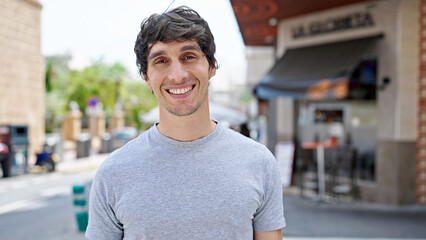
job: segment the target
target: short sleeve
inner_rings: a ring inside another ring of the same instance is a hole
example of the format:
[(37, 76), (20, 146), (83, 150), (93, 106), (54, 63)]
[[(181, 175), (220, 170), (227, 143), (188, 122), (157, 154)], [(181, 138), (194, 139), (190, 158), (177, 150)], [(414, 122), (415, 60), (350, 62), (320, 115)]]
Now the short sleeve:
[(270, 151), (265, 148), (265, 154), (266, 160), (262, 175), (263, 187), (264, 192), (263, 196), (262, 203), (259, 208), (256, 212), (253, 221), (253, 227), (255, 231), (272, 231), (282, 229), (286, 224), (284, 216), (283, 198), (282, 185), (278, 165), (274, 157)]
[(93, 181), (90, 192), (89, 203), (89, 221), (85, 236), (89, 240), (93, 240), (97, 239), (108, 240), (123, 239), (123, 229), (122, 225), (117, 218), (111, 205), (112, 200), (114, 195), (112, 191), (108, 185), (105, 180), (107, 178), (104, 173), (101, 169), (99, 169)]

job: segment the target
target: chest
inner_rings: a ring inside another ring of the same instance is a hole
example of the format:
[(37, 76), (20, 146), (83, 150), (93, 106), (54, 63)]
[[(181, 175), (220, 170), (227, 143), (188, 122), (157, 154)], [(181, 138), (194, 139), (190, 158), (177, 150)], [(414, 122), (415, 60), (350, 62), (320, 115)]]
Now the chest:
[(208, 227), (211, 231), (218, 231), (225, 226), (236, 229), (242, 228), (246, 231), (251, 231), (253, 217), (262, 202), (263, 194), (261, 183), (257, 178), (256, 174), (243, 168), (236, 169), (230, 165), (225, 167), (204, 165), (197, 168), (191, 168), (183, 166), (173, 166), (161, 165), (160, 167), (152, 168), (139, 172), (139, 176), (121, 187), (114, 209), (118, 218), (122, 223), (125, 229), (131, 231), (140, 231), (144, 234), (162, 234), (173, 229), (190, 232), (196, 229)]

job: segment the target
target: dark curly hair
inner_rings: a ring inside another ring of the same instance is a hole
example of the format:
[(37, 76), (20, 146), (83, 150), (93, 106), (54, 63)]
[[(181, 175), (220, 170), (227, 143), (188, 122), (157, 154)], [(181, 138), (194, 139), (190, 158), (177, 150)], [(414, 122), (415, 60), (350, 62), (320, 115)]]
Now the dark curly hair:
[(205, 55), (210, 66), (218, 68), (217, 62), (214, 56), (216, 48), (213, 36), (207, 23), (197, 12), (190, 8), (185, 6), (181, 6), (161, 14), (154, 14), (141, 22), (141, 29), (136, 40), (134, 50), (137, 58), (137, 62), (136, 64), (139, 70), (139, 73), (144, 79), (147, 74), (147, 58), (153, 44), (159, 41), (164, 42), (169, 42), (181, 39), (193, 39), (197, 41), (202, 51)]

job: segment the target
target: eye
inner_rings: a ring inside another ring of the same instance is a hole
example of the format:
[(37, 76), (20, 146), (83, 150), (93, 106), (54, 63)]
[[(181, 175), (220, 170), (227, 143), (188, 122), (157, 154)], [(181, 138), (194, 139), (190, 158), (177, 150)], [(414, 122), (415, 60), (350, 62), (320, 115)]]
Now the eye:
[(186, 60), (192, 60), (196, 58), (196, 56), (192, 55), (186, 55), (181, 59)]
[(161, 59), (154, 61), (154, 63), (155, 65), (160, 64), (166, 63), (166, 60), (162, 59)]

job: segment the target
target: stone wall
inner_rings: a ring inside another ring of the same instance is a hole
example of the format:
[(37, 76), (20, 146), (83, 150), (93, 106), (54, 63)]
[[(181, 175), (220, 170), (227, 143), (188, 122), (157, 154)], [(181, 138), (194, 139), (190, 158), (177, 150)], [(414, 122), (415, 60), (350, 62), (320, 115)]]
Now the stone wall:
[(417, 145), (416, 186), (416, 192), (417, 202), (425, 204), (426, 202), (426, 0), (421, 0), (419, 8), (419, 15), (418, 19), (419, 25), (419, 44), (420, 54), (418, 55), (419, 59), (418, 94), (418, 105), (419, 105), (417, 117), (418, 123)]
[(0, 0), (0, 111), (0, 124), (24, 124), (29, 126), (29, 131), (30, 147), (29, 152), (34, 162), (34, 152), (39, 151), (44, 141), (45, 122), (44, 124), (45, 109), (44, 98), (45, 94), (44, 71), (44, 61), (41, 51), (41, 13), (42, 5), (36, 0)]

